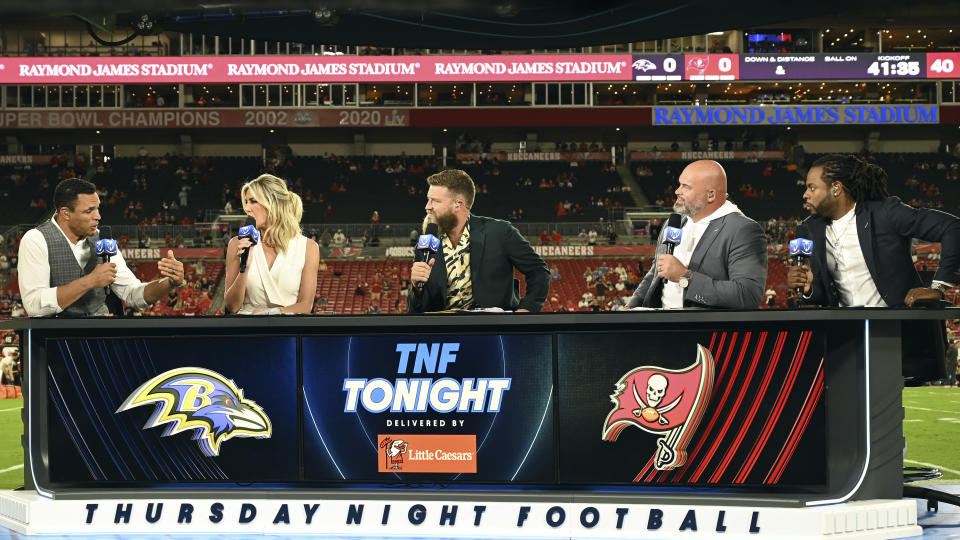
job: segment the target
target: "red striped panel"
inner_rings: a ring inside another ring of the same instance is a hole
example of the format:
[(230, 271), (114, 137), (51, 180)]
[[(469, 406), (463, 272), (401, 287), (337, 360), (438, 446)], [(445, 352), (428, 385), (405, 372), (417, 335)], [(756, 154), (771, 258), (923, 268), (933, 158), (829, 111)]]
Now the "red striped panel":
[(791, 429), (789, 437), (764, 481), (765, 484), (774, 484), (778, 483), (809, 423), (818, 405), (824, 389), (823, 359), (822, 358), (815, 377), (809, 389), (801, 411)]
[[(697, 444), (689, 454), (685, 466), (673, 470), (669, 480), (673, 482), (679, 482), (684, 474), (692, 470), (695, 458), (707, 440), (707, 436), (711, 431), (721, 415), (716, 413), (722, 411), (731, 390), (741, 367), (743, 358), (750, 342), (752, 332), (746, 332), (736, 364), (729, 361), (736, 341), (736, 333), (729, 349), (723, 365), (713, 387), (724, 386), (724, 392), (718, 401), (712, 396), (710, 404), (713, 413), (707, 426), (699, 430)], [(732, 375), (727, 379), (725, 375), (733, 363)]]
[(743, 483), (753, 469), (779, 420), (788, 399), (792, 392), (812, 335), (809, 330), (801, 333), (790, 367), (774, 405), (769, 414), (759, 437), (753, 446), (747, 458), (742, 465), (740, 470), (734, 478), (733, 483)]
[[(777, 344), (769, 365), (765, 367), (765, 371), (760, 387), (748, 412), (740, 426), (740, 430), (735, 439), (720, 463), (709, 478), (709, 483), (717, 483), (723, 475), (737, 452), (756, 416), (760, 406), (769, 388), (776, 367), (779, 362), (786, 339), (787, 332), (780, 332)], [(732, 422), (732, 414), (730, 419)]]
[[(706, 455), (702, 458), (698, 459), (699, 464), (695, 472), (689, 479), (690, 482), (697, 482), (716, 453), (720, 445), (723, 441), (742, 403), (746, 396), (745, 392), (740, 392), (737, 396), (730, 410), (732, 412), (726, 416), (718, 434), (712, 438), (712, 443)], [(759, 364), (759, 360), (765, 346), (766, 333), (761, 335), (761, 339), (757, 346), (749, 368), (744, 378), (745, 382), (751, 380)], [(781, 349), (786, 338), (787, 332), (779, 332), (777, 340), (774, 349), (775, 355), (780, 348)]]

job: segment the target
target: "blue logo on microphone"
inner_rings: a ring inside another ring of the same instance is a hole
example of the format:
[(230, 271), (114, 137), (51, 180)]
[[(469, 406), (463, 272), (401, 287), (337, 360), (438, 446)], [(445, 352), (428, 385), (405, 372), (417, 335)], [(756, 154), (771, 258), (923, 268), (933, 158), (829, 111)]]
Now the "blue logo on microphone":
[(254, 245), (258, 244), (260, 239), (260, 234), (254, 225), (247, 225), (240, 228), (238, 234), (238, 238), (246, 238), (250, 240)]
[(431, 251), (436, 252), (439, 250), (440, 242), (436, 236), (427, 234), (422, 234), (419, 238), (416, 249), (428, 249)]
[(117, 255), (118, 251), (117, 242), (113, 239), (101, 239), (96, 242), (95, 247), (96, 256), (112, 256)]
[(668, 226), (665, 229), (664, 238), (664, 242), (677, 245), (681, 242), (682, 236), (682, 229)]
[(798, 239), (791, 240), (789, 244), (789, 256), (812, 256), (813, 252), (813, 244), (812, 240), (801, 238), (796, 238)]

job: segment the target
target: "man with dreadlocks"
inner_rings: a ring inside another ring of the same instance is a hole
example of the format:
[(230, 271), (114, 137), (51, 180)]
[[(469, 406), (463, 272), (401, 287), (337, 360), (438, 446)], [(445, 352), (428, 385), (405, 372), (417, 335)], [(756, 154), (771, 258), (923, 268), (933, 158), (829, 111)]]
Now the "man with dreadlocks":
[[(944, 290), (960, 282), (960, 218), (940, 211), (910, 207), (887, 193), (887, 173), (880, 167), (852, 155), (827, 155), (815, 161), (808, 172), (803, 198), (811, 216), (804, 221), (814, 244), (814, 252), (810, 266), (791, 267), (788, 272), (788, 285), (793, 288), (803, 287), (805, 302), (823, 306), (913, 307), (917, 302), (942, 299)], [(941, 262), (930, 287), (924, 287), (912, 261), (911, 245), (913, 238), (942, 243)]]

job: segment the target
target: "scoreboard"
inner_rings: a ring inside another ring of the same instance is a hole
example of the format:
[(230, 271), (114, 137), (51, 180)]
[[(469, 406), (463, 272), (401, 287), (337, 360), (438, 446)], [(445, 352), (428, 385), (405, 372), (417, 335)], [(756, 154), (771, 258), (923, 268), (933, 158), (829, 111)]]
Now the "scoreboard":
[(960, 53), (908, 53), (769, 54), (729, 54), (635, 55), (633, 63), (635, 81), (703, 81), (840, 80), (939, 79), (960, 77)]

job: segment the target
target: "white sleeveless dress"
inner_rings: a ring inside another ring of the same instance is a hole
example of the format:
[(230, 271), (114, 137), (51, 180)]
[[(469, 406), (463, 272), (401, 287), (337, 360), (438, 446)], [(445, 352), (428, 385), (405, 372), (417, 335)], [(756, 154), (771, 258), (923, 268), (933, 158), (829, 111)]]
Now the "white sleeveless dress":
[(297, 302), (307, 246), (307, 237), (298, 234), (289, 243), (285, 253), (278, 253), (273, 265), (269, 268), (261, 243), (250, 249), (246, 292), (239, 314), (252, 314), (254, 310), (261, 307), (270, 308), (287, 306)]

